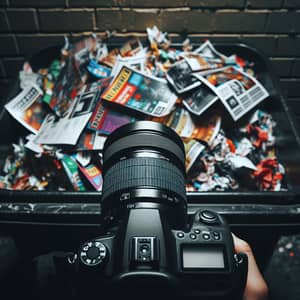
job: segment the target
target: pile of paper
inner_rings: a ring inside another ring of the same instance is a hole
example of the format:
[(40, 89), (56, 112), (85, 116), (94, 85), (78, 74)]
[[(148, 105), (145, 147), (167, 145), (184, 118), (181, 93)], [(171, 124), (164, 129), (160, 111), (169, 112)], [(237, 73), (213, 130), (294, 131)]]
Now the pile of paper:
[[(92, 35), (85, 37), (74, 43), (66, 42), (59, 57), (50, 64), (48, 69), (42, 69), (37, 73), (33, 73), (27, 62), (20, 74), (22, 91), (5, 106), (6, 110), (31, 133), (14, 146), (14, 152), (7, 157), (0, 180), (0, 187), (8, 189), (50, 189), (83, 191), (92, 189), (101, 190), (102, 149), (108, 135), (122, 125), (144, 119), (162, 123), (174, 129), (183, 140), (186, 148), (187, 189), (192, 191), (231, 190), (238, 188), (268, 190), (281, 190), (284, 171), (283, 167), (277, 162), (274, 144), (273, 128), (275, 124), (270, 114), (260, 111), (255, 112), (253, 118), (244, 120), (243, 127), (234, 123), (270, 95), (255, 77), (253, 64), (235, 55), (227, 56), (217, 51), (209, 41), (204, 42), (201, 46), (194, 50), (188, 40), (184, 41), (182, 49), (173, 48), (167, 34), (160, 32), (156, 26), (147, 29), (149, 43), (145, 47), (138, 38), (131, 39), (119, 48), (109, 49), (107, 39)], [(222, 127), (222, 118), (227, 114), (231, 119), (231, 130), (226, 125), (226, 135)], [(48, 165), (51, 171), (35, 166), (37, 161)], [(55, 178), (59, 172), (60, 183)], [(67, 174), (68, 181), (61, 179)]]

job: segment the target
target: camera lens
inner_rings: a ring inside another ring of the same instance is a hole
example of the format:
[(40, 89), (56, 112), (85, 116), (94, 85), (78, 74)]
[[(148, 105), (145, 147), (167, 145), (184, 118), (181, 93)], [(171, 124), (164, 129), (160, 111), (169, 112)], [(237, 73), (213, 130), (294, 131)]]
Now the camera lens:
[(178, 218), (185, 219), (186, 211), (185, 174), (185, 155), (183, 143), (178, 135), (171, 129), (159, 123), (147, 121), (141, 121), (123, 126), (111, 134), (104, 145), (103, 156), (103, 179), (102, 202), (102, 214), (112, 217), (121, 217), (124, 208), (131, 208), (140, 206), (153, 207), (161, 206), (167, 210), (172, 209), (172, 217), (178, 219), (174, 223), (182, 225)]

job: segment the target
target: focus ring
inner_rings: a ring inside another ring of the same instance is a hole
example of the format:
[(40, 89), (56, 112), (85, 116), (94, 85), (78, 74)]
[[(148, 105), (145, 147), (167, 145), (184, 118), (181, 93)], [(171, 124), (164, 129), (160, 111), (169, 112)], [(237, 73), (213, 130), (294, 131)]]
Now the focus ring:
[(103, 183), (103, 199), (118, 191), (144, 187), (162, 189), (176, 193), (184, 199), (186, 198), (185, 187), (185, 179), (181, 171), (177, 167), (166, 160), (146, 157), (140, 157), (136, 158), (132, 158), (119, 161), (107, 170)]

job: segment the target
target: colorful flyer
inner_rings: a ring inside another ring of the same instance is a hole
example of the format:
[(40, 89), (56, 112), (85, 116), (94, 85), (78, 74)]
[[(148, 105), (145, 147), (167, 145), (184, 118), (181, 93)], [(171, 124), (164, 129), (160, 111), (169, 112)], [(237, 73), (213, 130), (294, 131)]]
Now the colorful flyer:
[(80, 165), (78, 165), (78, 166), (80, 170), (88, 180), (95, 189), (97, 191), (101, 191), (102, 189), (102, 182), (103, 184), (102, 174), (101, 170), (95, 165), (93, 164), (91, 164), (85, 167)]
[(76, 162), (71, 156), (65, 155), (64, 155), (62, 159), (62, 163), (67, 175), (75, 190), (76, 191), (84, 191), (86, 190), (82, 181), (80, 178), (78, 170), (78, 166)]
[(122, 105), (149, 115), (160, 117), (169, 114), (173, 108), (178, 97), (170, 90), (166, 81), (155, 77), (146, 75), (128, 67), (124, 66), (116, 77), (112, 83), (102, 95), (102, 99)]
[(87, 70), (94, 76), (101, 79), (104, 78), (111, 76), (111, 69), (108, 68), (99, 64), (94, 60), (90, 60), (90, 62), (88, 66), (87, 65)]

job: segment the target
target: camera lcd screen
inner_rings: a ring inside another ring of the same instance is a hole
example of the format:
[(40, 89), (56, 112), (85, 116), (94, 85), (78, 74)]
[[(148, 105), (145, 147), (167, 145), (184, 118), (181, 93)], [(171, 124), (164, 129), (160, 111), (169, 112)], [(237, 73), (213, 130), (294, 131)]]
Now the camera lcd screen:
[(186, 269), (212, 268), (224, 269), (225, 265), (223, 249), (222, 247), (217, 247), (209, 246), (209, 247), (201, 245), (194, 245), (192, 246), (188, 245), (184, 245), (182, 249), (182, 254), (183, 268)]

